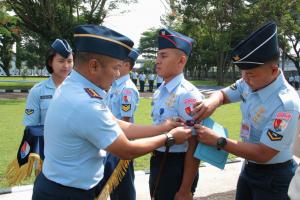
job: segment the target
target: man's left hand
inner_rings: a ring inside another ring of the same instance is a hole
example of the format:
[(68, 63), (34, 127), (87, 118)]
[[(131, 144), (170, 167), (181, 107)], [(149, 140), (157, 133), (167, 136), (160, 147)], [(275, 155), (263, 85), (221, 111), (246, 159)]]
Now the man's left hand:
[(213, 130), (204, 126), (197, 124), (194, 126), (197, 136), (197, 140), (202, 143), (212, 146), (215, 146), (219, 137)]

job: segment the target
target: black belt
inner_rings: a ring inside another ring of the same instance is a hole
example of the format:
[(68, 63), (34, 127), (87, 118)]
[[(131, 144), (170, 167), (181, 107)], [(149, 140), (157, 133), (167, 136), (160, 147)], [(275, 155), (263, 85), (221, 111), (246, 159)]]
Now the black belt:
[[(168, 158), (177, 158), (175, 157), (181, 158), (185, 156), (186, 152), (168, 152)], [(161, 152), (161, 151), (154, 150), (152, 153), (152, 156), (157, 157), (163, 157), (163, 156), (165, 152)]]
[(247, 161), (245, 167), (247, 167), (255, 169), (261, 169), (270, 170), (286, 168), (287, 167), (291, 164), (292, 164), (293, 160), (293, 159), (287, 161), (286, 162), (273, 164), (259, 164)]

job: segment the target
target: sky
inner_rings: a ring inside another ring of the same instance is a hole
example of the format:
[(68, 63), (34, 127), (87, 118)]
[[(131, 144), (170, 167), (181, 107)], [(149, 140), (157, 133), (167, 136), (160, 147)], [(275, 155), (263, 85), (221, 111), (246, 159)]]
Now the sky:
[(112, 16), (108, 16), (104, 21), (104, 25), (114, 30), (119, 32), (133, 40), (135, 44), (134, 47), (138, 48), (139, 38), (141, 37), (141, 33), (147, 31), (149, 28), (154, 27), (156, 28), (161, 27), (160, 17), (167, 12), (162, 1), (164, 0), (138, 0), (138, 4), (134, 4), (129, 7), (124, 6), (123, 8), (129, 10), (129, 12), (122, 14), (113, 14)]

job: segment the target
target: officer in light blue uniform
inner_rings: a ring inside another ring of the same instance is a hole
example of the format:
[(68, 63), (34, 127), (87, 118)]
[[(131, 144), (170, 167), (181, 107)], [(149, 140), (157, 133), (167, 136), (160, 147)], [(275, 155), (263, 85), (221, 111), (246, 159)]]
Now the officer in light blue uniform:
[[(137, 49), (133, 49), (128, 56), (128, 59), (124, 60), (124, 64), (122, 67), (121, 77), (114, 81), (111, 88), (108, 93), (108, 106), (114, 116), (119, 119), (133, 123), (134, 123), (134, 114), (136, 110), (139, 100), (139, 93), (136, 86), (130, 78), (129, 72), (134, 66), (135, 62), (139, 55), (138, 51)], [(119, 185), (114, 189), (110, 195), (110, 200), (136, 200), (136, 193), (134, 183), (134, 177), (135, 179), (133, 161), (130, 161), (125, 175)], [(103, 180), (106, 180), (114, 172), (112, 171), (116, 166), (120, 159), (111, 154), (109, 154), (106, 161), (105, 168), (110, 168), (105, 170), (105, 172)]]
[[(237, 143), (230, 139), (213, 137), (218, 139), (214, 145), (229, 152), (245, 158), (245, 163), (238, 181), (236, 197), (237, 200), (282, 199), (289, 199), (287, 195), (289, 184), (296, 168), (296, 164), (293, 159), (292, 146), (296, 133), (300, 109), (298, 94), (288, 83), (285, 79), (283, 72), (279, 69), (277, 64), (279, 56), (279, 51), (277, 35), (277, 27), (275, 23), (269, 22), (248, 37), (234, 48), (232, 57), (233, 61), (242, 71), (242, 78), (235, 83), (219, 92), (219, 99), (215, 98), (219, 102), (228, 103), (241, 101), (242, 122), (240, 136), (243, 142)], [(206, 129), (199, 132), (199, 140), (206, 142), (211, 132)]]
[[(152, 107), (152, 114), (153, 124), (160, 124), (166, 119), (172, 117), (179, 117), (185, 120), (192, 120), (191, 112), (193, 108), (193, 104), (198, 100), (203, 99), (203, 96), (196, 87), (184, 78), (183, 71), (184, 66), (191, 52), (193, 39), (171, 30), (165, 29), (160, 29), (158, 37), (158, 47), (159, 49), (156, 61), (156, 70), (158, 75), (164, 78), (165, 81), (162, 84), (155, 92), (153, 96)], [(190, 144), (186, 142), (183, 144), (170, 147), (166, 161), (163, 165), (163, 156), (166, 148), (162, 147), (154, 151), (151, 157), (150, 166), (150, 176), (149, 183), (151, 196), (158, 200), (173, 200), (176, 194), (181, 190), (192, 196), (196, 187), (198, 179), (198, 161), (193, 161), (192, 155), (195, 149), (196, 143)], [(164, 59), (172, 55), (176, 56), (172, 59), (184, 59), (183, 63), (170, 63), (170, 61)], [(182, 183), (185, 178), (189, 178), (190, 182), (191, 188), (180, 188)], [(189, 177), (184, 177), (184, 175), (188, 170), (193, 171)], [(160, 180), (158, 184), (157, 182), (158, 176)], [(159, 173), (161, 167), (163, 171)], [(190, 151), (189, 154), (185, 152)]]
[[(74, 69), (70, 75), (56, 91), (53, 97), (46, 116), (44, 133), (45, 143), (45, 158), (42, 171), (37, 178), (34, 184), (32, 200), (94, 200), (96, 196), (96, 186), (103, 177), (103, 171), (104, 167), (103, 162), (106, 155), (106, 150), (124, 159), (128, 159), (143, 155), (156, 148), (165, 144), (166, 141), (175, 141), (182, 144), (190, 135), (190, 130), (183, 127), (179, 127), (166, 134), (161, 134), (161, 132), (168, 131), (173, 128), (176, 124), (169, 122), (159, 126), (138, 126), (116, 119), (106, 105), (104, 99), (106, 92), (109, 88), (114, 80), (120, 75), (119, 69), (122, 64), (122, 60), (127, 59), (129, 54), (132, 49), (133, 43), (129, 38), (115, 31), (103, 26), (91, 25), (80, 25), (75, 28), (75, 39), (76, 59)], [(138, 137), (139, 132), (144, 133), (145, 137), (151, 137), (137, 140), (133, 142), (128, 140), (125, 134), (134, 138)]]
[[(130, 118), (130, 122), (134, 123), (134, 113), (136, 110), (137, 106), (139, 102), (139, 93), (135, 85), (130, 78), (129, 74), (126, 74), (117, 79), (112, 85), (112, 86), (109, 91), (107, 96), (108, 98), (108, 104), (107, 104), (109, 108), (115, 117), (119, 119), (124, 119), (124, 117), (128, 117)], [(135, 49), (130, 52), (129, 56), (128, 56), (130, 60), (123, 62), (130, 62), (134, 64), (139, 54), (137, 50)]]
[[(57, 53), (61, 56), (66, 59), (72, 54), (72, 50), (70, 46), (66, 40), (56, 39), (52, 44), (46, 60), (46, 67), (48, 71), (52, 76), (46, 80), (41, 82), (37, 84), (31, 89), (27, 98), (26, 106), (25, 111), (23, 123), (25, 126), (42, 125), (44, 124), (46, 113), (50, 102), (54, 94), (56, 87), (56, 85), (53, 79), (57, 76), (56, 72), (53, 75), (53, 58)], [(69, 73), (73, 66), (73, 59), (72, 64), (69, 68)], [(62, 76), (61, 73), (57, 75)]]

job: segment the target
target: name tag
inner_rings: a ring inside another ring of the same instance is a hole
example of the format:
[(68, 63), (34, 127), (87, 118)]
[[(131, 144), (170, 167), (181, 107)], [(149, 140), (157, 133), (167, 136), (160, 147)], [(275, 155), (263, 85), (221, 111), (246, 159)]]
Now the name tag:
[(243, 140), (244, 139), (248, 140), (250, 136), (250, 127), (249, 123), (248, 123), (245, 121), (244, 120), (241, 126), (240, 136)]
[(42, 95), (44, 96), (40, 96), (40, 99), (52, 99), (52, 95)]

